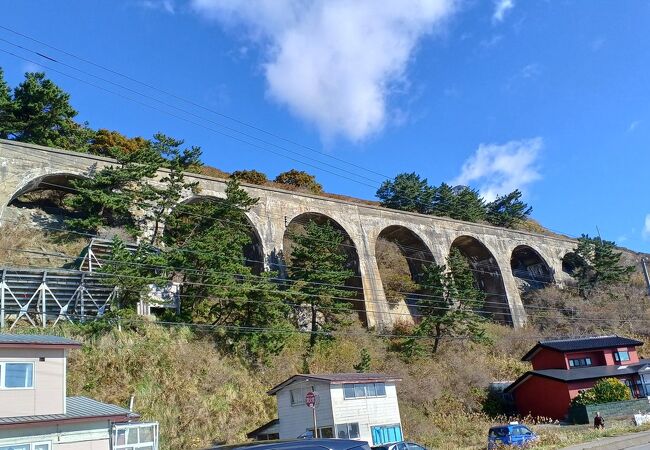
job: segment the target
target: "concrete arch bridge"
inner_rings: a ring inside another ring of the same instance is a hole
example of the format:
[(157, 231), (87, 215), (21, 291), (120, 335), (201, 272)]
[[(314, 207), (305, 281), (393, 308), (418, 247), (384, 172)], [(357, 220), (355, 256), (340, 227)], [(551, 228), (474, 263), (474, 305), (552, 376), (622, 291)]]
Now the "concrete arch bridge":
[[(415, 278), (422, 265), (431, 262), (444, 264), (452, 247), (456, 247), (470, 261), (477, 282), (487, 295), (485, 309), (496, 319), (517, 327), (526, 323), (526, 316), (520, 295), (520, 285), (537, 286), (568, 281), (569, 275), (562, 270), (562, 258), (576, 247), (576, 240), (387, 209), (375, 206), (261, 186), (243, 184), (244, 188), (260, 202), (248, 213), (254, 244), (250, 250), (258, 261), (258, 268), (272, 266), (278, 256), (288, 253), (287, 230), (293, 226), (310, 220), (331, 222), (344, 233), (349, 266), (356, 272), (349, 285), (358, 289), (363, 318), (368, 326), (389, 327), (402, 317), (408, 317), (410, 313), (408, 301), (394, 302), (387, 298), (376, 247), (380, 241), (393, 243), (408, 263), (409, 272)], [(0, 223), (11, 219), (12, 206), (21, 195), (31, 191), (49, 189), (55, 186), (64, 191), (72, 178), (92, 176), (93, 171), (113, 163), (112, 159), (0, 139)], [(225, 198), (225, 181), (191, 173), (189, 177), (199, 181), (201, 198)], [(193, 201), (197, 199), (187, 198), (183, 201)]]

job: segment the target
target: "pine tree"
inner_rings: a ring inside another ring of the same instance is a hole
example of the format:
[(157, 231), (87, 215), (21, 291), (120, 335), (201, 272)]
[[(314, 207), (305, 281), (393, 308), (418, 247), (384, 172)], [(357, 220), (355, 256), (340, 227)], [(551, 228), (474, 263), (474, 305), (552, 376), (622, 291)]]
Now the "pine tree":
[(511, 228), (518, 223), (525, 221), (532, 211), (532, 207), (529, 206), (521, 200), (522, 194), (518, 189), (506, 195), (497, 197), (494, 201), (487, 204), (487, 219), (489, 223), (497, 226)]
[(305, 226), (304, 233), (295, 233), (291, 235), (294, 245), (290, 257), (289, 277), (293, 282), (289, 292), (299, 301), (307, 305), (310, 312), (311, 333), (310, 338), (310, 348), (316, 344), (319, 331), (332, 331), (345, 320), (350, 308), (350, 303), (344, 299), (355, 296), (351, 291), (342, 287), (354, 273), (345, 267), (347, 257), (340, 247), (344, 240), (344, 236), (341, 231), (333, 227), (329, 221), (321, 225), (311, 220)]
[(198, 182), (186, 182), (185, 177), (185, 171), (192, 167), (200, 166), (201, 149), (197, 147), (187, 148), (181, 151), (180, 147), (183, 145), (184, 141), (169, 137), (161, 133), (156, 133), (150, 147), (154, 153), (162, 157), (162, 164), (166, 170), (166, 175), (157, 183), (147, 183), (143, 185), (143, 195), (146, 207), (142, 208), (143, 216), (152, 226), (151, 234), (148, 239), (152, 245), (157, 245), (159, 240), (162, 228), (167, 218), (185, 192), (197, 192)]
[(230, 346), (250, 360), (262, 361), (269, 355), (278, 353), (285, 345), (292, 329), (288, 320), (289, 310), (278, 287), (272, 280), (278, 276), (274, 273), (268, 273), (259, 278), (251, 276), (251, 269), (245, 263), (244, 247), (251, 242), (250, 231), (245, 213), (258, 201), (241, 188), (236, 180), (232, 179), (227, 182), (226, 199), (219, 201), (206, 200), (180, 206), (168, 217), (163, 240), (167, 246), (168, 265), (173, 268), (189, 268), (189, 270), (177, 271), (175, 279), (181, 283), (182, 307), (182, 317), (193, 322), (219, 325), (223, 327), (220, 335)]
[(25, 80), (14, 90), (12, 111), (9, 137), (20, 141), (80, 151), (87, 151), (93, 132), (86, 124), (78, 124), (74, 120), (78, 112), (70, 105), (70, 95), (63, 90), (50, 80), (46, 78), (44, 72), (25, 73)]
[(434, 188), (434, 192), (431, 213), (433, 215), (449, 217), (454, 219), (472, 222), (480, 222), (485, 220), (485, 205), (484, 201), (477, 191), (468, 187), (462, 186), (453, 187), (443, 182), (439, 187)]
[(413, 332), (414, 337), (406, 341), (404, 348), (407, 355), (412, 356), (424, 353), (427, 348), (433, 353), (437, 352), (441, 341), (444, 337), (449, 335), (466, 337), (475, 341), (481, 341), (485, 340), (484, 320), (478, 312), (482, 308), (485, 296), (477, 287), (471, 268), (465, 257), (453, 247), (447, 260), (448, 266), (444, 266), (433, 264), (425, 267), (420, 282), (422, 296), (418, 300), (418, 312), (422, 318)]
[(14, 105), (9, 85), (6, 82), (4, 78), (4, 72), (2, 68), (0, 68), (0, 139), (6, 139), (13, 135), (15, 131), (14, 126), (15, 122), (14, 115)]
[(435, 190), (429, 186), (426, 178), (422, 179), (415, 173), (400, 173), (392, 180), (384, 181), (376, 193), (377, 198), (379, 198), (383, 207), (426, 214), (431, 213), (432, 204)]
[(614, 242), (604, 240), (599, 237), (592, 238), (584, 234), (578, 240), (578, 244), (574, 252), (573, 262), (576, 266), (572, 276), (578, 281), (578, 285), (581, 295), (586, 297), (589, 291), (597, 287), (609, 287), (617, 283), (627, 281), (635, 269), (634, 266), (625, 266), (621, 264), (622, 252), (615, 252), (616, 246)]
[(132, 234), (136, 235), (140, 233), (134, 210), (150, 197), (149, 182), (155, 176), (163, 161), (159, 154), (149, 147), (137, 152), (118, 155), (117, 165), (103, 168), (94, 173), (88, 178), (78, 179), (71, 182), (75, 192), (65, 199), (65, 205), (78, 212), (78, 217), (67, 219), (66, 224), (76, 230), (96, 234), (102, 226), (122, 226), (127, 228)]

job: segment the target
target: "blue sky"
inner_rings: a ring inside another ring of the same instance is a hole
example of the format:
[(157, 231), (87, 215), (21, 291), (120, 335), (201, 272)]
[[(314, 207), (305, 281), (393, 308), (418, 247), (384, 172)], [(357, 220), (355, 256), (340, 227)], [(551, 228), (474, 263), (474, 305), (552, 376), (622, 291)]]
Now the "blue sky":
[[(11, 86), (20, 82), (26, 70), (39, 70), (37, 65), (4, 53), (8, 51), (122, 94), (123, 98), (46, 69), (49, 76), (71, 94), (73, 104), (92, 127), (115, 129), (128, 135), (149, 137), (158, 130), (203, 147), (205, 162), (227, 171), (255, 168), (273, 176), (292, 167), (315, 173), (328, 191), (371, 199), (384, 176), (415, 171), (436, 185), (443, 181), (473, 185), (489, 197), (520, 187), (534, 209), (533, 217), (550, 229), (572, 235), (597, 234), (637, 251), (650, 251), (650, 38), (650, 3), (641, 0), (624, 2), (487, 0), (405, 0), (400, 2), (295, 0), (246, 1), (242, 0), (68, 0), (30, 1), (0, 0), (4, 14), (1, 25), (199, 104), (210, 111), (180, 101), (0, 28), (0, 63)], [(58, 62), (49, 61), (11, 43), (44, 53)], [(90, 76), (94, 74), (133, 90), (129, 91)], [(213, 112), (233, 117), (258, 129), (225, 119)], [(225, 131), (217, 122), (238, 131)]]

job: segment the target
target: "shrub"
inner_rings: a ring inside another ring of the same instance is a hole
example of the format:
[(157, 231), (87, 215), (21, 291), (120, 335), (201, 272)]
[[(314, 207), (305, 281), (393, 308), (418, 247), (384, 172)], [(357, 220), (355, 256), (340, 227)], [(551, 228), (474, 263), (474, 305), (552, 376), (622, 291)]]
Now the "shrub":
[(583, 391), (581, 392), (574, 398), (572, 403), (578, 405), (587, 405), (629, 400), (631, 400), (631, 393), (627, 386), (622, 382), (615, 378), (606, 378), (597, 382), (592, 389)]
[(323, 188), (316, 180), (315, 176), (307, 173), (307, 172), (292, 169), (288, 171), (281, 173), (275, 178), (274, 182), (308, 190), (313, 193), (318, 194), (323, 193)]
[(232, 178), (235, 178), (239, 181), (252, 184), (261, 185), (265, 185), (268, 181), (267, 175), (263, 173), (256, 170), (240, 170), (234, 171), (231, 175)]

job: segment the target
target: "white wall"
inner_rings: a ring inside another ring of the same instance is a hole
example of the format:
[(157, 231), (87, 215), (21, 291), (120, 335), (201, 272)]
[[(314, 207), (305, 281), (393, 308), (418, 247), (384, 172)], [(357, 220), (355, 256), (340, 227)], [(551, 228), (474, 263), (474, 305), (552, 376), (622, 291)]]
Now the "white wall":
[(334, 420), (335, 424), (359, 423), (360, 440), (367, 441), (372, 445), (371, 426), (401, 424), (396, 388), (395, 382), (389, 382), (385, 384), (386, 397), (377, 397), (354, 399), (345, 399), (344, 395), (343, 384), (331, 385), (331, 394), (333, 409)]
[(302, 387), (305, 393), (313, 387), (315, 392), (319, 394), (320, 401), (316, 409), (318, 427), (332, 426), (333, 422), (331, 405), (331, 401), (328, 383), (313, 381), (299, 381), (291, 384), (276, 393), (278, 410), (279, 426), (279, 431), (280, 439), (288, 439), (295, 438), (304, 433), (308, 429), (313, 428), (313, 424), (312, 409), (303, 404), (294, 406), (291, 405), (291, 400), (290, 391)]
[[(59, 349), (28, 349), (14, 348), (10, 349), (0, 349), (0, 362), (32, 362), (34, 366), (33, 381), (34, 389), (0, 389), (0, 417), (9, 417), (30, 415), (63, 414), (65, 410), (65, 402), (66, 388), (65, 371), (66, 359), (65, 350)], [(38, 359), (44, 357), (44, 362)]]
[(109, 421), (94, 421), (96, 422), (81, 423), (66, 425), (59, 425), (12, 429), (0, 431), (0, 446), (12, 444), (40, 442), (52, 442), (52, 450), (109, 450), (110, 446)]

